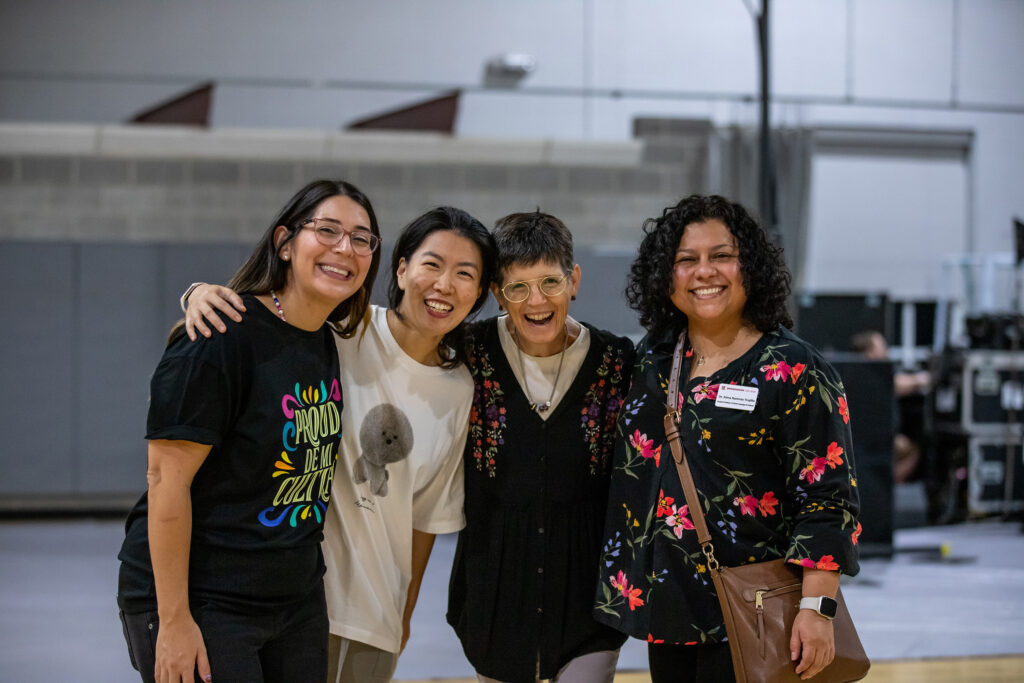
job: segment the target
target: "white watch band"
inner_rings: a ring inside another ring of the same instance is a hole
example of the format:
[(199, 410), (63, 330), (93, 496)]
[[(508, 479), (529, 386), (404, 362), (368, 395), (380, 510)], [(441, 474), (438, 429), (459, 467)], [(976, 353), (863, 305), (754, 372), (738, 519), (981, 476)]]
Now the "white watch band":
[(799, 607), (801, 610), (806, 609), (814, 611), (823, 617), (830, 620), (833, 618), (823, 613), (821, 609), (821, 604), (823, 599), (822, 595), (817, 597), (803, 597), (799, 603)]

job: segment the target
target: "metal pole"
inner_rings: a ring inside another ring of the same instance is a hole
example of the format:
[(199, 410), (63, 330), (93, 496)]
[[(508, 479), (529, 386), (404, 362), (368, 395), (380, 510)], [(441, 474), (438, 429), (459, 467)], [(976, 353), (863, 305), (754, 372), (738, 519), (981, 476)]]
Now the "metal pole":
[(761, 12), (757, 18), (758, 38), (760, 65), (760, 166), (759, 189), (759, 210), (763, 224), (770, 235), (777, 240), (776, 189), (771, 139), (770, 106), (771, 93), (770, 86), (770, 37), (769, 28), (770, 0), (762, 0)]

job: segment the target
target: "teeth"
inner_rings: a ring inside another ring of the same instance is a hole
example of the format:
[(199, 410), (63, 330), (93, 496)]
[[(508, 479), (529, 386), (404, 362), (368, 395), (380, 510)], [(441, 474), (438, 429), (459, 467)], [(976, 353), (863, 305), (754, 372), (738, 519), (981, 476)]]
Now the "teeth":
[(695, 289), (694, 291), (697, 296), (708, 296), (722, 291), (723, 287), (714, 287), (710, 288), (703, 288)]
[(321, 264), (320, 267), (324, 270), (330, 272), (336, 273), (344, 277), (348, 277), (351, 273), (350, 271), (346, 270), (336, 267), (324, 264)]
[(430, 308), (436, 311), (441, 312), (450, 312), (454, 307), (450, 305), (432, 301), (425, 301), (426, 305)]
[(548, 314), (538, 315), (526, 315), (525, 317), (529, 320), (536, 322), (543, 322), (550, 318), (551, 314), (549, 312)]

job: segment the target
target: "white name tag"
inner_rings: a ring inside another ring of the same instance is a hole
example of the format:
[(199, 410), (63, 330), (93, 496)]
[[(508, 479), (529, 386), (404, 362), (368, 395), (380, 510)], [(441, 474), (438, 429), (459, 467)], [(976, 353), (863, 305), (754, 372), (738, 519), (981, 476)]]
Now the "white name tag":
[(726, 384), (719, 384), (717, 396), (715, 403), (716, 407), (721, 407), (733, 409), (744, 410), (749, 412), (754, 409), (759, 391), (757, 387)]

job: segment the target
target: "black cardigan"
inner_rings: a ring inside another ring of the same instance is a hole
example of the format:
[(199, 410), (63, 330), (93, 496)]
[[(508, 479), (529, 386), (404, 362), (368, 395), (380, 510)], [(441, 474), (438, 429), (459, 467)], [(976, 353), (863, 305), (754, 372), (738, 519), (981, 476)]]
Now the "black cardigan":
[(467, 657), (479, 674), (511, 683), (535, 681), (539, 665), (540, 678), (552, 678), (569, 660), (588, 653), (619, 648), (626, 637), (593, 619), (592, 611), (616, 423), (628, 386), (634, 350), (629, 340), (591, 327), (588, 354), (566, 393), (545, 422), (532, 409), (502, 349), (495, 318), (471, 327), (468, 364), (476, 384), (465, 453), (466, 527), (460, 534), (450, 582), (448, 619), (461, 640)]

